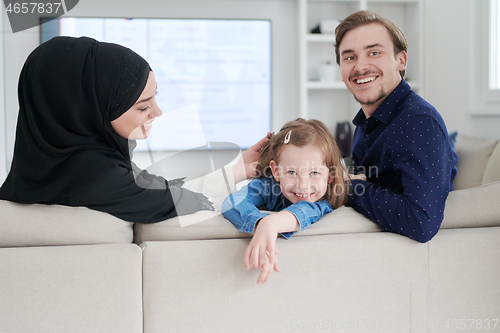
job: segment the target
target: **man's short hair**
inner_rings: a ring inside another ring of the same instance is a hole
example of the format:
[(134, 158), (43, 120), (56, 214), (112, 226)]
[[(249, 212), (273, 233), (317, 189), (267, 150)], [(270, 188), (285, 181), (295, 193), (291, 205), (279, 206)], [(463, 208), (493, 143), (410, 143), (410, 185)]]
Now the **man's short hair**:
[[(394, 51), (395, 57), (399, 52), (403, 51), (407, 52), (408, 44), (406, 37), (399, 28), (390, 21), (370, 11), (359, 11), (350, 15), (339, 24), (335, 30), (336, 36), (335, 48), (336, 56), (336, 61), (340, 66), (340, 61), (339, 46), (345, 34), (349, 31), (361, 26), (373, 23), (377, 23), (383, 25), (388, 31), (394, 45)], [(405, 78), (405, 70), (400, 71), (401, 78)]]

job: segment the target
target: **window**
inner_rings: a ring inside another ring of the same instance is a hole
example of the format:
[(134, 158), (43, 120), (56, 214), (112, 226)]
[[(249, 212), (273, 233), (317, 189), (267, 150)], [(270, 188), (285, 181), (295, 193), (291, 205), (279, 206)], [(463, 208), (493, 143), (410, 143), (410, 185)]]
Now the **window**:
[(498, 6), (498, 0), (490, 0), (490, 25), (489, 29), (490, 33), (489, 40), (490, 47), (489, 54), (489, 65), (491, 70), (489, 77), (489, 88), (491, 89), (498, 90), (500, 87), (500, 67), (498, 63), (499, 62), (500, 48), (500, 44), (498, 40), (500, 36), (500, 26), (499, 22), (500, 14), (500, 6)]
[(246, 149), (259, 140), (262, 134), (271, 131), (271, 20), (180, 19), (162, 18), (147, 19), (62, 17), (47, 22), (40, 27), (40, 37), (43, 42), (55, 36), (89, 36), (101, 41), (118, 43), (132, 49), (145, 58), (154, 70), (160, 93), (155, 99), (165, 115), (155, 121), (156, 130), (148, 137), (149, 149), (145, 140), (139, 141), (136, 151), (182, 151), (204, 145), (208, 142), (229, 142)]
[(489, 55), (487, 72), (486, 74), (487, 84), (484, 90), (484, 97), (485, 101), (500, 101), (500, 0), (489, 0), (488, 37), (488, 55)]
[(464, 44), (469, 45), (470, 55), (470, 78), (469, 82), (470, 86), (470, 102), (467, 114), (474, 116), (500, 116), (500, 0), (474, 0), (469, 2), (471, 30), (470, 30), (469, 41)]

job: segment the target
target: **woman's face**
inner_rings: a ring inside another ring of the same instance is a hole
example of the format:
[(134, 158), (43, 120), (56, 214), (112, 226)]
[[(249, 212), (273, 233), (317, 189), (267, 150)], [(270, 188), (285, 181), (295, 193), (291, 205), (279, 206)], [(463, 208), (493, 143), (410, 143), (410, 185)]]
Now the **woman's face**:
[(127, 139), (134, 140), (146, 139), (147, 138), (152, 127), (152, 122), (158, 117), (162, 115), (162, 112), (158, 106), (155, 98), (157, 86), (154, 74), (151, 70), (146, 85), (141, 95), (133, 106), (119, 117), (111, 122), (113, 128), (119, 135)]

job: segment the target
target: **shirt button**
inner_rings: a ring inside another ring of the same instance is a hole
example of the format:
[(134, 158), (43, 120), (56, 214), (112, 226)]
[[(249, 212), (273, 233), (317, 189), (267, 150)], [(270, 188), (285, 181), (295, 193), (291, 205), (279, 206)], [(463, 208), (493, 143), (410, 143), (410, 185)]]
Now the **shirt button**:
[(365, 136), (367, 138), (371, 135), (368, 133), (366, 133)]

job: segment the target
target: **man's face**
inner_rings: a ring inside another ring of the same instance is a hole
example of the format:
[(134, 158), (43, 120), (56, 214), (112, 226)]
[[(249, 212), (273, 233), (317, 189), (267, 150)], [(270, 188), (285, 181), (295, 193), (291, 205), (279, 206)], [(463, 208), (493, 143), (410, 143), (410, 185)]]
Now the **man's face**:
[(340, 66), (342, 75), (342, 79), (346, 86), (356, 99), (361, 105), (368, 118), (373, 112), (401, 81), (400, 71), (405, 69), (407, 60), (406, 52), (402, 51), (394, 56), (394, 45), (388, 31), (383, 25), (376, 23), (361, 26), (347, 32), (344, 36), (339, 46), (340, 60)]

